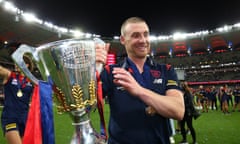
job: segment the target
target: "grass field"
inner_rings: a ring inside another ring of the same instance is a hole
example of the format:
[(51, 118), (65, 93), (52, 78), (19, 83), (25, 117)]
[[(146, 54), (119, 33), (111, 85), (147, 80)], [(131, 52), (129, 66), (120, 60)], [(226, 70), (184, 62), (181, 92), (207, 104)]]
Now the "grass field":
[[(197, 140), (198, 144), (239, 144), (240, 142), (240, 112), (232, 112), (231, 114), (227, 115), (222, 114), (220, 111), (211, 111), (211, 110), (207, 113), (202, 113), (202, 114), (198, 119), (193, 121), (193, 124), (196, 131)], [(56, 144), (69, 144), (74, 131), (74, 128), (71, 123), (72, 122), (69, 115), (65, 113), (66, 114), (57, 114), (55, 110), (54, 111), (55, 119), (54, 117), (55, 130), (55, 138)], [(91, 114), (92, 123), (94, 128), (98, 131), (99, 131), (99, 127), (100, 123), (99, 116), (97, 110)], [(108, 123), (109, 111), (108, 105), (106, 103), (105, 108), (105, 118), (107, 123)], [(6, 142), (2, 134), (2, 130), (0, 130), (0, 144), (5, 144)], [(181, 135), (179, 134), (174, 135), (176, 143), (177, 143), (181, 141)], [(187, 135), (188, 141), (188, 142), (192, 142), (191, 135)]]

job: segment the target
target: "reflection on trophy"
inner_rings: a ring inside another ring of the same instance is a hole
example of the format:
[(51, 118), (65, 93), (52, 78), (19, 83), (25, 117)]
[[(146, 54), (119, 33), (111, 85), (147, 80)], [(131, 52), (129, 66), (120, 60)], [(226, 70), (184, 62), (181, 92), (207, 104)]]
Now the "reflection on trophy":
[(40, 46), (36, 48), (25, 45), (21, 45), (13, 54), (12, 57), (16, 64), (20, 67), (27, 77), (29, 77), (36, 85), (39, 80), (28, 70), (22, 58), (25, 53), (29, 53), (36, 64), (44, 80), (48, 80), (50, 79), (53, 81), (55, 94), (58, 104), (57, 108), (59, 112), (68, 112), (72, 118), (73, 124), (75, 128), (75, 133), (71, 141), (71, 144), (96, 144), (105, 143), (105, 139), (100, 136), (94, 129), (91, 124), (89, 116), (91, 111), (96, 105), (97, 100), (96, 97), (96, 78), (95, 53), (95, 49), (96, 39), (68, 39), (45, 44)]

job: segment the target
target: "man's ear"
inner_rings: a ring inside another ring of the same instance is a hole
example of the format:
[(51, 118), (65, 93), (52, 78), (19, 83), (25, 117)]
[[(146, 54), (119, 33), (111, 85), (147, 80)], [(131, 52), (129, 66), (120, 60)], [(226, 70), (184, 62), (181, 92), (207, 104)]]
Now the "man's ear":
[(125, 40), (125, 39), (121, 34), (120, 39), (121, 44), (123, 44), (124, 46)]

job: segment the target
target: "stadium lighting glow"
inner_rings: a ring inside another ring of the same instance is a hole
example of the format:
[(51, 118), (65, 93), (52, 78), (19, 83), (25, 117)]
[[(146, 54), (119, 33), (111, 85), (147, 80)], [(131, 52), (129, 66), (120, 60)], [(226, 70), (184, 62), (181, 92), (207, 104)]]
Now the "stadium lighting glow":
[(18, 11), (17, 7), (15, 7), (13, 3), (7, 1), (3, 1), (4, 3), (4, 5), (3, 5), (5, 9), (6, 10), (10, 12), (16, 13)]
[(43, 21), (39, 19), (32, 13), (23, 13), (22, 16), (23, 17), (25, 21), (30, 22), (35, 22), (41, 24), (43, 23)]
[(185, 33), (181, 33), (177, 32), (173, 34), (173, 39), (176, 40), (182, 39), (186, 39), (186, 34)]
[(157, 39), (160, 40), (167, 40), (171, 38), (173, 36), (158, 36)]
[(225, 25), (225, 26), (215, 29), (220, 32), (227, 32), (231, 30), (232, 28), (232, 26)]
[(24, 12), (16, 7), (11, 2), (3, 0), (0, 0), (0, 6), (2, 5), (6, 11), (17, 14), (16, 15), (15, 17), (15, 21), (18, 22), (20, 19), (21, 18), (27, 22), (35, 23), (39, 24), (44, 27), (48, 30), (55, 32), (59, 35), (57, 36), (61, 36), (61, 34), (64, 34), (69, 35), (73, 37), (90, 37), (94, 36), (99, 37), (99, 35), (95, 35), (88, 33), (84, 33), (78, 30), (71, 30), (67, 28), (58, 26), (50, 22), (44, 21), (36, 17), (35, 14), (26, 12)]
[(240, 23), (237, 23), (232, 26), (235, 27), (240, 28)]
[(119, 38), (121, 37), (117, 36), (112, 37), (117, 40), (117, 39), (121, 39)]
[(44, 25), (49, 28), (53, 28), (54, 25), (50, 22), (46, 22), (45, 20)]
[(77, 38), (77, 37), (81, 37), (85, 34), (84, 33), (78, 30), (70, 30), (69, 32), (73, 34), (73, 36)]
[[(98, 35), (88, 33), (84, 33), (80, 31), (73, 30), (63, 27), (58, 26), (51, 23), (52, 22), (47, 22), (37, 18), (34, 14), (30, 13), (25, 13), (21, 10), (16, 7), (15, 7), (13, 3), (6, 0), (0, 0), (0, 6), (2, 6), (6, 11), (17, 14), (15, 16), (15, 21), (19, 21), (21, 17), (24, 18), (25, 21), (29, 22), (34, 22), (40, 24), (40, 26), (46, 27), (46, 29), (52, 31), (57, 33), (55, 34), (64, 34), (70, 36), (68, 35), (75, 37), (83, 37), (81, 36), (89, 37), (100, 36)], [(151, 40), (157, 41), (172, 40), (186, 39), (188, 38), (201, 37), (204, 35), (211, 34), (215, 32), (228, 32), (232, 30), (234, 29), (232, 28), (240, 28), (240, 23), (237, 23), (233, 25), (228, 25), (221, 27), (217, 28), (213, 30), (207, 31), (209, 30), (196, 32), (190, 33), (175, 33), (172, 35), (164, 36), (158, 35), (160, 36), (150, 36)], [(113, 39), (119, 39), (119, 36), (114, 36)]]
[(150, 36), (149, 39), (150, 37), (150, 41), (156, 41), (157, 39), (157, 37), (155, 36)]

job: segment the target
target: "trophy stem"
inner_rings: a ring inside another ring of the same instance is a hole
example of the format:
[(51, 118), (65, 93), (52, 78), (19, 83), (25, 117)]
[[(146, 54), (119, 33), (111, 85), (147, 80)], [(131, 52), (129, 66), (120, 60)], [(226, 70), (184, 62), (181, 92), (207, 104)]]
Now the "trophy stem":
[(72, 112), (71, 112), (73, 120), (73, 122), (72, 124), (75, 128), (75, 132), (72, 139), (70, 144), (106, 144), (106, 141), (99, 136), (99, 135), (93, 128), (89, 117), (89, 113), (78, 111), (74, 111)]

